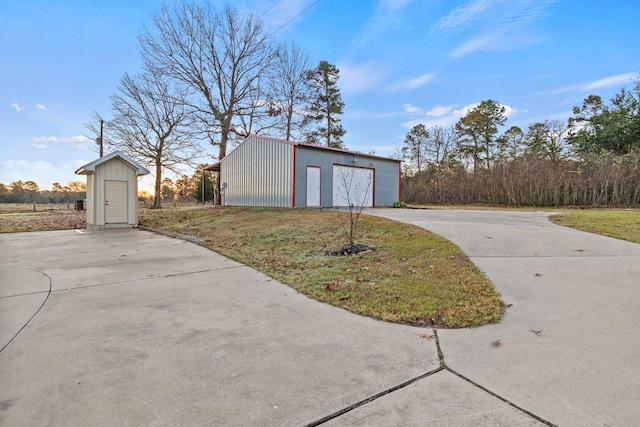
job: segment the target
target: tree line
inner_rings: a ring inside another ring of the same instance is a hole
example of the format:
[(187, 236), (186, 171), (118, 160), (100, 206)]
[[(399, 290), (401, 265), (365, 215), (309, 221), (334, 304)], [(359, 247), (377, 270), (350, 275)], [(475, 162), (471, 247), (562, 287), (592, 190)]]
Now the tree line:
[(623, 88), (607, 103), (598, 95), (589, 95), (581, 105), (573, 108), (572, 115), (567, 121), (549, 120), (529, 124), (525, 130), (513, 125), (500, 135), (499, 128), (507, 122), (504, 106), (492, 99), (482, 101), (451, 127), (416, 125), (407, 133), (402, 147), (397, 155), (405, 160), (403, 175), (403, 197), (406, 202), (420, 204), (493, 204), (539, 206), (597, 205), (602, 206), (640, 206), (640, 79), (632, 90)]
[(110, 119), (106, 119), (96, 111), (93, 121), (86, 126), (96, 135), (99, 143), (124, 151), (156, 173), (154, 207), (161, 207), (163, 175), (164, 170), (178, 172), (201, 158), (204, 146), (217, 147), (217, 159), (224, 158), (230, 145), (241, 141), (251, 134), (256, 134), (335, 147), (343, 147), (342, 137), (346, 134), (340, 119), (344, 107), (338, 87), (339, 69), (326, 61), (322, 61), (314, 68), (310, 66), (308, 56), (294, 43), (278, 43), (256, 15), (239, 13), (237, 9), (228, 5), (222, 9), (190, 0), (171, 5), (166, 2), (153, 17), (152, 24), (141, 31), (138, 38), (142, 68), (137, 74), (125, 73), (111, 98)]
[(51, 190), (40, 190), (38, 184), (33, 181), (19, 181), (12, 182), (7, 185), (0, 182), (0, 203), (29, 203), (48, 204), (67, 203), (86, 198), (86, 184), (80, 181), (72, 181), (64, 186), (57, 182), (53, 183)]

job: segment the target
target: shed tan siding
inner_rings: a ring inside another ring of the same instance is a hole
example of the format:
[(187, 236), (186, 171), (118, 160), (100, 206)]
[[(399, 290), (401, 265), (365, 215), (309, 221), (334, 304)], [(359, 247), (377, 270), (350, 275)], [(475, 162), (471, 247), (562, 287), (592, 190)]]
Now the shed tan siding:
[(96, 166), (95, 176), (93, 177), (95, 205), (94, 203), (96, 225), (105, 225), (105, 211), (104, 207), (105, 199), (105, 180), (128, 181), (127, 196), (127, 223), (133, 225), (137, 225), (137, 177), (136, 170), (126, 163), (118, 158), (114, 158), (104, 163)]
[(262, 137), (252, 136), (247, 139), (227, 156), (221, 164), (221, 182), (226, 184), (223, 197), (223, 204), (231, 206), (256, 206), (293, 207), (293, 187), (294, 145)]

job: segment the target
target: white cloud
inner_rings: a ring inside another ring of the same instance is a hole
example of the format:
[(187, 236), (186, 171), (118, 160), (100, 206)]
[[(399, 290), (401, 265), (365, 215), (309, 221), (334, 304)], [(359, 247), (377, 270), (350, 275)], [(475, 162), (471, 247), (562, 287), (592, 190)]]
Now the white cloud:
[(441, 31), (459, 30), (477, 20), (482, 13), (498, 2), (489, 0), (474, 0), (464, 6), (454, 9), (447, 15), (439, 19), (434, 29)]
[(625, 73), (611, 76), (590, 82), (585, 82), (567, 86), (550, 91), (550, 93), (555, 94), (573, 91), (583, 92), (614, 86), (622, 86), (630, 82), (634, 81), (637, 76), (637, 73)]
[(450, 106), (446, 106), (444, 107), (435, 107), (428, 111), (426, 114), (428, 116), (438, 117), (443, 116), (448, 114), (452, 111), (452, 107)]
[(33, 138), (34, 144), (31, 145), (35, 148), (42, 148), (35, 145), (41, 146), (48, 143), (62, 143), (67, 144), (75, 150), (82, 151), (88, 150), (87, 149), (96, 142), (86, 136), (82, 135), (76, 135), (78, 136), (64, 137), (59, 138), (55, 136), (41, 137), (37, 137)]
[(390, 85), (390, 90), (412, 90), (422, 86), (432, 81), (435, 76), (435, 73), (427, 73), (414, 78), (398, 81)]
[[(414, 10), (409, 11), (405, 10), (415, 1), (409, 0), (379, 0), (376, 4), (371, 18), (361, 26), (361, 30), (354, 42), (352, 48), (354, 52), (360, 52), (364, 47), (379, 41), (385, 33), (396, 31), (405, 31), (407, 26), (407, 20), (414, 15)], [(369, 13), (370, 3), (363, 2), (362, 13)], [(417, 8), (421, 7), (418, 3)]]
[(50, 136), (48, 137), (37, 137), (33, 138), (33, 141), (37, 143), (53, 143), (58, 142), (58, 138), (54, 136)]
[(32, 147), (39, 150), (43, 150), (48, 148), (49, 147), (45, 144), (36, 143), (32, 143), (31, 146)]
[[(422, 115), (422, 117), (411, 117), (411, 119), (401, 124), (402, 128), (410, 129), (419, 124), (423, 124), (428, 127), (438, 126), (445, 127), (451, 126), (456, 123), (470, 111), (477, 107), (480, 103), (473, 103), (458, 109), (454, 109), (454, 106), (442, 106), (432, 108)], [(505, 109), (505, 116), (509, 117), (519, 111), (509, 105), (501, 104)], [(411, 106), (418, 111), (424, 111), (425, 109)], [(409, 112), (405, 106), (405, 111)], [(407, 105), (411, 104), (403, 104)]]
[(412, 115), (420, 115), (424, 113), (424, 109), (420, 107), (413, 106), (413, 105), (409, 103), (402, 104), (402, 108), (403, 107), (405, 112)]
[(78, 136), (66, 137), (61, 138), (61, 142), (69, 144), (73, 149), (80, 151), (84, 151), (88, 149), (91, 145), (95, 143), (95, 141), (83, 135), (76, 135)]
[(16, 112), (20, 113), (23, 109), (17, 102), (13, 103), (12, 102), (11, 107), (13, 107), (16, 111)]
[(45, 110), (46, 108), (47, 107), (43, 104), (39, 104), (41, 103), (37, 104), (36, 103), (36, 108), (40, 110)]
[(355, 95), (366, 92), (380, 85), (387, 73), (385, 69), (376, 63), (370, 61), (365, 63), (354, 65), (342, 62), (335, 65), (340, 70), (340, 77), (338, 83), (342, 93), (346, 95)]
[(53, 169), (52, 165), (48, 162), (39, 160), (38, 161), (16, 160), (9, 160), (5, 161), (0, 161), (0, 171), (5, 172), (8, 170), (11, 171), (20, 171), (27, 175), (32, 171), (49, 171)]
[(505, 33), (505, 29), (496, 29), (496, 30), (482, 34), (469, 40), (456, 48), (450, 53), (450, 57), (455, 58), (459, 58), (468, 55), (477, 51), (486, 50), (498, 49), (504, 46), (508, 43)]
[(612, 76), (588, 83), (584, 85), (581, 89), (585, 91), (607, 87), (619, 85), (624, 85), (632, 81), (637, 77), (637, 73), (626, 73)]
[(539, 28), (538, 23), (547, 17), (549, 6), (556, 0), (524, 0), (518, 1), (496, 0), (472, 0), (465, 5), (454, 9), (448, 14), (440, 19), (432, 29), (433, 32), (458, 32), (469, 35), (467, 40), (450, 52), (450, 57), (456, 59), (479, 51), (494, 50), (510, 50), (523, 48), (540, 43), (546, 39), (546, 34)]

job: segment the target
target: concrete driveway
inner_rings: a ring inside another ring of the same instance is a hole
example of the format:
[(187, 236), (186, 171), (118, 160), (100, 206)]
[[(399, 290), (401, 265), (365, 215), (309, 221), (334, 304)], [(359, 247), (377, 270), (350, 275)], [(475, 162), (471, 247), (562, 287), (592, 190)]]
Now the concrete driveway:
[[(640, 246), (569, 230), (548, 223), (545, 214), (388, 210), (371, 212), (426, 227), (457, 242), (494, 283), (510, 306), (502, 323), (469, 330), (429, 330), (379, 322), (313, 301), (253, 270), (189, 242), (137, 230), (89, 232), (70, 231), (0, 234), (0, 425), (133, 426), (218, 425), (222, 426), (383, 425), (491, 426), (538, 425), (635, 425), (640, 417), (640, 372), (635, 368), (640, 352), (640, 334), (636, 326), (640, 317)], [(440, 340), (421, 337), (436, 334)]]
[[(548, 213), (380, 209), (371, 213), (426, 228), (455, 242), (492, 281), (509, 307), (502, 322), (474, 329), (454, 330), (439, 330), (438, 334), (446, 365), (452, 370), (545, 420), (564, 426), (637, 426), (640, 422), (640, 245), (582, 232), (554, 225), (547, 220)], [(501, 344), (496, 347), (491, 344), (498, 340)]]

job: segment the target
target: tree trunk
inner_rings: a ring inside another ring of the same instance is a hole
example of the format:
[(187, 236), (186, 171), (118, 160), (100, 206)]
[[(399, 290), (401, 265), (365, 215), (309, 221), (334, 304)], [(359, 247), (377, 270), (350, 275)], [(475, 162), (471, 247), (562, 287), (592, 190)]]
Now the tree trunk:
[(162, 171), (162, 164), (160, 159), (156, 159), (155, 168), (156, 170), (155, 189), (153, 208), (161, 208), (161, 185), (162, 179), (161, 175)]

